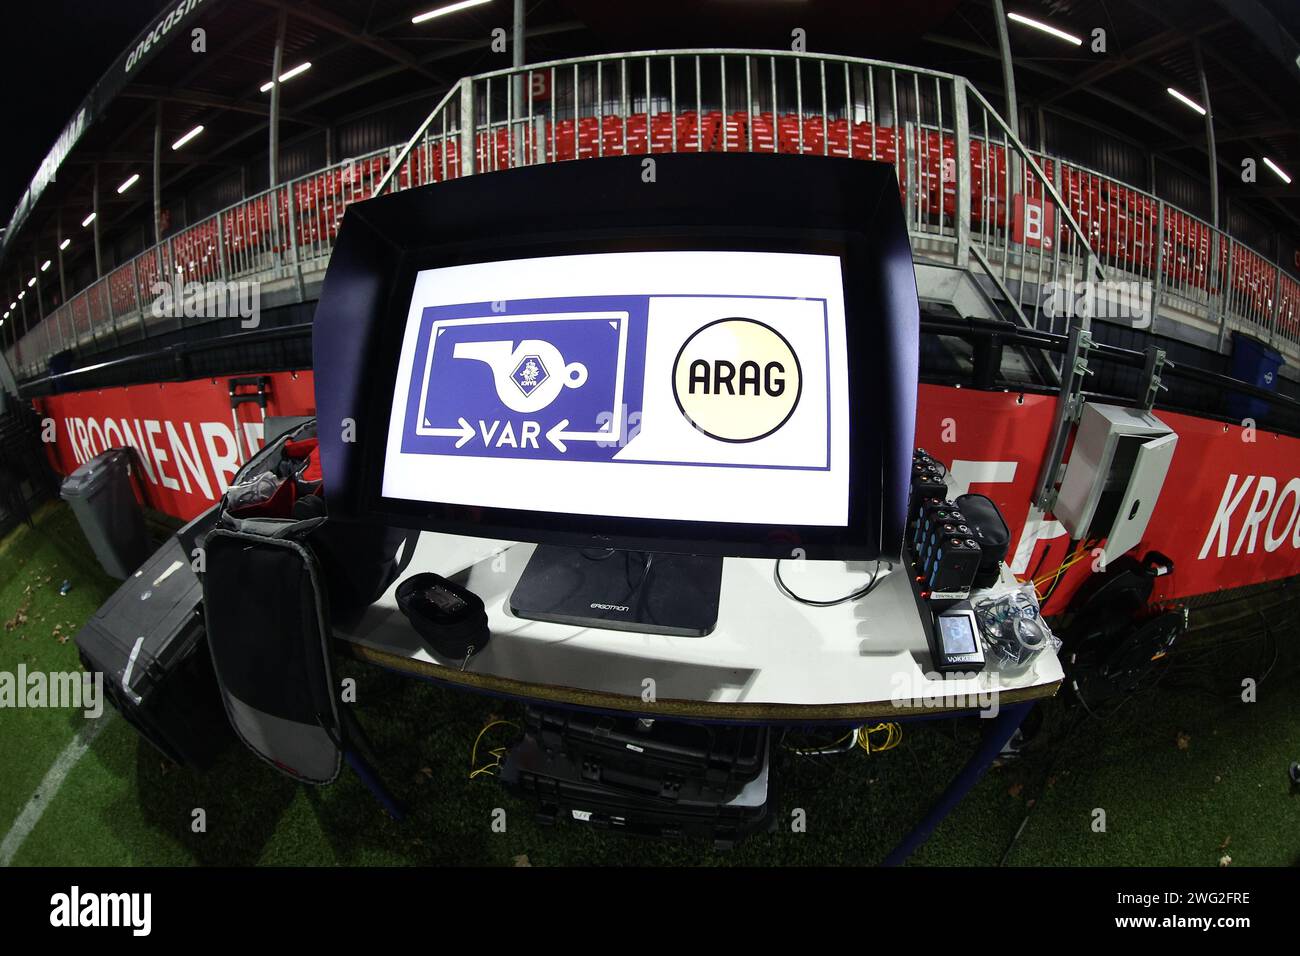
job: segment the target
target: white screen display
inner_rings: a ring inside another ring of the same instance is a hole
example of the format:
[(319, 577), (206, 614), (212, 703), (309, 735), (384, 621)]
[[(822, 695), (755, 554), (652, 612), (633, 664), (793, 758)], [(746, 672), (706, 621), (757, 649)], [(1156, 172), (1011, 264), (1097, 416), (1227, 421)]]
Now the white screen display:
[(940, 616), (939, 620), (945, 652), (952, 655), (974, 653), (976, 649), (975, 644), (975, 639), (970, 618), (964, 615), (954, 615), (952, 616)]
[(794, 526), (847, 526), (849, 496), (849, 438), (846, 335), (840, 258), (826, 255), (711, 251), (660, 251), (547, 257), (447, 267), (418, 272), (406, 321), (386, 441), (382, 494), (393, 499), (599, 516)]

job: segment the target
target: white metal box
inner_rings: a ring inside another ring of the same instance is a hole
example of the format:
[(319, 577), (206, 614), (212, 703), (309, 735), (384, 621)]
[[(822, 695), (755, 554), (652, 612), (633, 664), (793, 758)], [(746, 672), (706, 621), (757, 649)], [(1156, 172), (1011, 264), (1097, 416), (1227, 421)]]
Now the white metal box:
[(1150, 412), (1110, 405), (1087, 403), (1084, 408), (1053, 513), (1075, 540), (1106, 539), (1105, 552), (1111, 560), (1140, 543), (1160, 493), (1177, 444), (1177, 435)]

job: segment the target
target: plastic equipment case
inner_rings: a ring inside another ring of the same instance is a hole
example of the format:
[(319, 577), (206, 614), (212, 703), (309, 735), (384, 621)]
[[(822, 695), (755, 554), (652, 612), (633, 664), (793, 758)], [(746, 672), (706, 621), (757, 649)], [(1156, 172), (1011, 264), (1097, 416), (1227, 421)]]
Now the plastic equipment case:
[(632, 795), (583, 779), (573, 760), (559, 753), (548, 753), (535, 737), (527, 736), (510, 750), (501, 774), (502, 783), (520, 796), (536, 799), (538, 821), (549, 826), (566, 819), (603, 829), (615, 830), (637, 836), (664, 839), (706, 838), (718, 849), (729, 849), (742, 839), (754, 833), (771, 831), (776, 827), (765, 737), (760, 771), (732, 797), (726, 801), (682, 798), (674, 801), (646, 795)]
[(68, 502), (101, 565), (110, 576), (124, 581), (148, 558), (149, 544), (141, 507), (133, 487), (133, 470), (135, 466), (132, 450), (117, 448), (103, 452), (83, 464), (64, 480), (60, 492), (61, 497)]
[(128, 721), (158, 750), (176, 763), (198, 769), (208, 767), (233, 736), (220, 700), (203, 627), (200, 583), (178, 538), (172, 537), (112, 595), (75, 637), (85, 669), (103, 673), (105, 695)]
[(768, 744), (768, 728), (700, 725), (668, 721), (640, 721), (575, 711), (555, 711), (529, 707), (525, 714), (525, 730), (549, 754), (567, 758), (575, 766), (583, 780), (615, 790), (669, 800), (725, 801), (735, 796), (763, 770)]

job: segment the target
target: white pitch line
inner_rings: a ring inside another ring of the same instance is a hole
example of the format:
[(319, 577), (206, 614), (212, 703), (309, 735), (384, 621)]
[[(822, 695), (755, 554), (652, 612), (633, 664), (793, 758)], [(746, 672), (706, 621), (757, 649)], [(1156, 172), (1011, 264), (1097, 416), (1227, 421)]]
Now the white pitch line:
[(59, 755), (42, 780), (36, 791), (21, 812), (0, 844), (0, 867), (7, 867), (41, 818), (70, 771), (86, 752), (112, 716), (112, 710), (90, 722), (78, 732)]

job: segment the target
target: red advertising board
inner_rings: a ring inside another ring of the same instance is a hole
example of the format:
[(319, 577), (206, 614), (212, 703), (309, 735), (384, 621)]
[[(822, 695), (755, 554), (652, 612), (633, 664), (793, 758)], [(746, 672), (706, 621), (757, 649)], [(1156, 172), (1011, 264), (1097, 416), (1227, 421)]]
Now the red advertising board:
[[(1175, 572), (1159, 579), (1152, 599), (1161, 601), (1300, 574), (1300, 440), (1162, 411), (1157, 415), (1178, 434), (1178, 443), (1162, 493), (1137, 554), (1156, 549), (1173, 558)], [(225, 378), (177, 383), (161, 383), (66, 394), (36, 400), (36, 407), (56, 425), (51, 457), (62, 474), (107, 447), (130, 444), (140, 452), (154, 507), (181, 518), (194, 517), (218, 498), (252, 445), (261, 445), (261, 414), (256, 405), (244, 404), (232, 414)], [(971, 491), (987, 495), (998, 504), (1012, 532), (1008, 561), (1019, 576), (1052, 572), (1066, 556), (1070, 538), (1060, 523), (1031, 509), (1031, 501), (1050, 433), (1055, 397), (922, 385), (919, 394), (916, 443), (949, 464), (955, 494)], [(311, 371), (270, 374), (268, 416), (312, 414), (315, 406)], [(1095, 553), (1065, 574), (1048, 609), (1059, 610), (1103, 554)]]
[[(35, 400), (36, 409), (53, 422), (55, 442), (49, 446), (55, 468), (64, 475), (106, 448), (131, 446), (138, 452), (148, 485), (150, 507), (183, 519), (195, 517), (220, 497), (237, 468), (262, 441), (262, 412), (255, 403), (242, 403), (232, 412), (227, 378), (171, 383), (154, 383), (58, 395)], [(312, 414), (315, 404), (311, 371), (269, 374), (267, 416)]]

